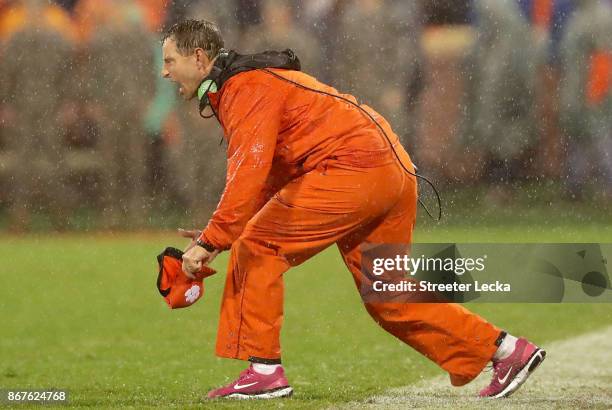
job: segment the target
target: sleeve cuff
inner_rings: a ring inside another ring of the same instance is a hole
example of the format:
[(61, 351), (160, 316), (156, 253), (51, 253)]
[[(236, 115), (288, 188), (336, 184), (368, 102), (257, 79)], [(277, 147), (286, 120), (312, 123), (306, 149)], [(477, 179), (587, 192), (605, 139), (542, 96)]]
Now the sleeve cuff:
[(209, 243), (205, 242), (200, 239), (199, 239), (196, 241), (196, 245), (201, 247), (208, 251), (209, 252), (213, 252), (217, 249), (214, 246)]
[(204, 230), (198, 239), (197, 242), (202, 242), (199, 245), (203, 247), (210, 252), (217, 250), (221, 251), (222, 250), (226, 250), (227, 248), (222, 247), (210, 240), (204, 232)]

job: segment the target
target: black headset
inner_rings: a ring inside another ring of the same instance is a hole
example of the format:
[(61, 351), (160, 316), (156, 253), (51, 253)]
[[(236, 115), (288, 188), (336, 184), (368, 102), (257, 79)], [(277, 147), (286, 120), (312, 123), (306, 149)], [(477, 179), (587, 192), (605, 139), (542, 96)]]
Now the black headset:
[(293, 51), (288, 49), (283, 51), (266, 51), (262, 53), (243, 55), (239, 54), (234, 51), (229, 51), (221, 49), (208, 76), (203, 79), (198, 88), (199, 108), (201, 117), (208, 118), (217, 115), (213, 108), (213, 114), (207, 116), (203, 115), (203, 111), (208, 107), (212, 107), (208, 98), (208, 92), (215, 92), (221, 89), (224, 83), (233, 76), (240, 73), (259, 69), (276, 68), (301, 71), (301, 64), (298, 58)]
[[(266, 51), (262, 53), (242, 55), (235, 52), (221, 49), (209, 75), (203, 79), (198, 88), (199, 106), (200, 115), (204, 118), (210, 118), (214, 116), (219, 120), (218, 115), (210, 103), (207, 93), (218, 91), (228, 79), (235, 75), (246, 71), (259, 70), (291, 84), (299, 88), (338, 99), (348, 103), (361, 111), (375, 124), (387, 141), (399, 163), (405, 172), (428, 183), (435, 193), (438, 204), (438, 215), (435, 219), (420, 197), (418, 201), (430, 218), (440, 222), (442, 215), (442, 205), (439, 193), (434, 184), (425, 176), (409, 170), (403, 163), (388, 135), (378, 121), (366, 110), (358, 104), (343, 96), (312, 88), (304, 85), (273, 72), (269, 68), (276, 68), (300, 71), (301, 67), (299, 59), (292, 50), (288, 49), (281, 51)], [(213, 114), (206, 116), (202, 113), (207, 107), (211, 108)]]

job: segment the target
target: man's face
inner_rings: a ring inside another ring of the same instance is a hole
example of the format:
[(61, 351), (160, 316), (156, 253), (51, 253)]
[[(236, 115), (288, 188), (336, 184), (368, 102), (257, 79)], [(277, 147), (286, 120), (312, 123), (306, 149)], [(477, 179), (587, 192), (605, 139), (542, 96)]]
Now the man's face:
[(164, 62), (161, 74), (163, 77), (179, 84), (179, 92), (185, 100), (190, 100), (196, 96), (198, 87), (203, 79), (208, 75), (212, 66), (208, 58), (202, 49), (198, 48), (190, 55), (181, 55), (178, 51), (174, 39), (169, 38), (164, 41), (162, 49)]

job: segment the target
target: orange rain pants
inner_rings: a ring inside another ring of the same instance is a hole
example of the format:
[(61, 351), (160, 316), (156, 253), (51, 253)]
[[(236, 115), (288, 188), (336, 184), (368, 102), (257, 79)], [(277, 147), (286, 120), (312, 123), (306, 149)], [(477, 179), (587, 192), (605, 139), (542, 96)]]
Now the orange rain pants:
[[(393, 144), (404, 165), (414, 171), (411, 161), (387, 122), (370, 108), (365, 106), (378, 120), (390, 139), (386, 142), (377, 128), (364, 114), (344, 102), (299, 88), (261, 72), (247, 72), (231, 78), (218, 93), (209, 95), (228, 139), (228, 174), (225, 191), (216, 211), (200, 238), (220, 249), (232, 248), (221, 309), (216, 352), (221, 357), (275, 362), (281, 358), (280, 334), (283, 317), (283, 273), (336, 243), (359, 289), (361, 283), (361, 247), (369, 243), (411, 243), (416, 214), (417, 190), (415, 177), (404, 172), (388, 144)], [(364, 301), (367, 311), (380, 326), (436, 363), (448, 372), (454, 385), (462, 385), (476, 377), (493, 356), (501, 330), (457, 304), (369, 302)], [(300, 72), (276, 71), (303, 84), (335, 94), (337, 91)]]
[[(359, 289), (361, 282), (361, 244), (365, 243), (410, 243), (416, 214), (416, 178), (407, 175), (396, 162), (376, 168), (358, 168), (329, 160), (286, 186), (265, 205), (248, 224), (241, 236), (232, 245), (230, 263), (223, 298), (216, 350), (219, 356), (247, 360), (252, 357), (271, 359), (280, 359), (281, 351), (279, 336), (283, 319), (283, 274), (292, 266), (298, 265), (332, 244), (336, 243)], [(387, 331), (414, 348), (450, 373), (453, 385), (465, 384), (478, 375), (497, 349), (495, 342), (500, 333), (499, 329), (457, 304), (431, 303), (366, 303), (365, 307), (374, 320)]]

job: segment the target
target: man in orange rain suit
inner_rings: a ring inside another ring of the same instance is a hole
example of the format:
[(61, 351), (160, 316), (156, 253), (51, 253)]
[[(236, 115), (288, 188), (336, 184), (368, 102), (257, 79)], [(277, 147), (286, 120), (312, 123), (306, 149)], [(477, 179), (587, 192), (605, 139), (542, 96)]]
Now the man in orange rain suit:
[[(280, 331), (283, 318), (283, 273), (333, 244), (337, 245), (359, 289), (363, 279), (361, 269), (362, 245), (370, 243), (410, 243), (416, 215), (417, 187), (415, 177), (405, 172), (400, 163), (414, 174), (414, 167), (388, 123), (369, 107), (358, 108), (354, 97), (341, 94), (300, 71), (279, 69), (245, 70), (218, 83), (231, 69), (217, 26), (206, 21), (188, 20), (170, 27), (163, 43), (163, 76), (181, 85), (179, 91), (187, 100), (196, 97), (209, 102), (223, 129), (228, 142), (226, 187), (217, 208), (206, 227), (183, 255), (183, 270), (190, 275), (211, 261), (221, 251), (230, 249), (231, 253), (222, 304), (216, 349), (218, 356), (251, 361), (251, 365), (233, 383), (210, 392), (208, 397), (284, 397), (293, 393), (281, 365)], [(516, 339), (457, 304), (397, 303), (384, 302), (365, 302), (366, 310), (382, 327), (432, 360), (448, 372), (454, 385), (463, 385), (477, 376), (490, 360), (502, 373), (483, 395), (507, 395), (518, 388), (508, 383), (522, 381), (543, 357), (543, 351), (524, 339)], [(383, 128), (383, 134), (366, 112)]]

